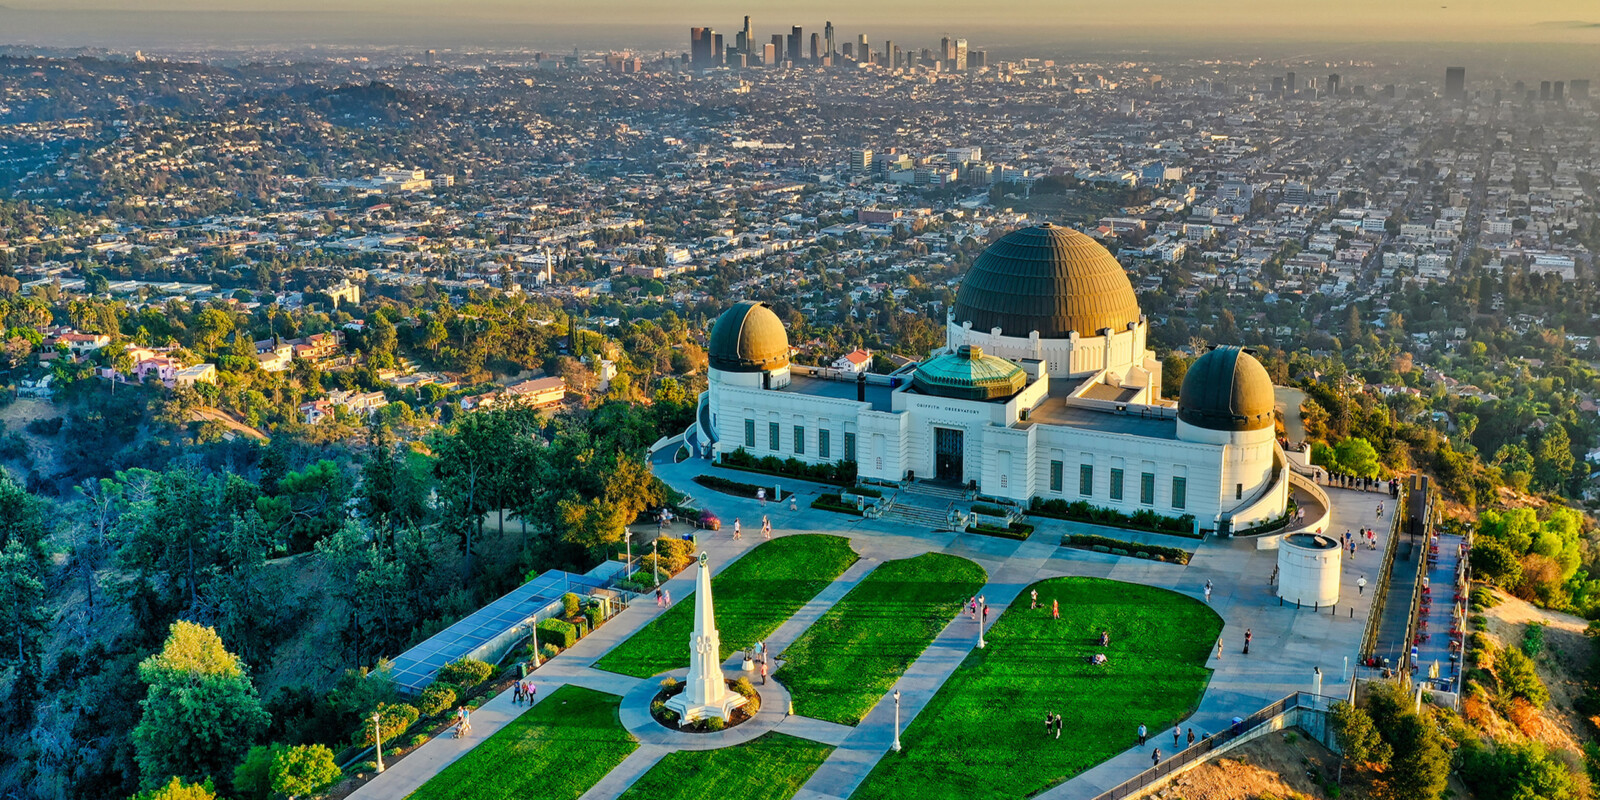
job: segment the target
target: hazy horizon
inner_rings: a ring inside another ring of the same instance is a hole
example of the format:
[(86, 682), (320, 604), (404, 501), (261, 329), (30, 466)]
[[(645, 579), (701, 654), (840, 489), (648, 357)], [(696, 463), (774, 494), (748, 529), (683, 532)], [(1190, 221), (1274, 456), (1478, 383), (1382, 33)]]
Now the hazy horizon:
[(688, 27), (708, 24), (731, 38), (748, 13), (761, 39), (799, 24), (809, 32), (832, 19), (842, 42), (865, 32), (876, 45), (885, 39), (926, 40), (947, 33), (966, 37), (977, 46), (1070, 49), (1180, 48), (1216, 43), (1474, 43), (1600, 45), (1600, 8), (1573, 0), (1530, 0), (1511, 8), (1492, 2), (1391, 2), (1355, 0), (1341, 4), (1246, 0), (1223, 6), (1202, 6), (1177, 0), (1147, 0), (1132, 19), (1124, 6), (1033, 0), (983, 5), (947, 0), (888, 0), (868, 6), (827, 0), (804, 4), (804, 10), (753, 0), (692, 0), (671, 4), (599, 0), (582, 4), (501, 0), (346, 0), (262, 2), (247, 0), (0, 0), (0, 45), (126, 48), (204, 48), (325, 46), (597, 48), (686, 50)]

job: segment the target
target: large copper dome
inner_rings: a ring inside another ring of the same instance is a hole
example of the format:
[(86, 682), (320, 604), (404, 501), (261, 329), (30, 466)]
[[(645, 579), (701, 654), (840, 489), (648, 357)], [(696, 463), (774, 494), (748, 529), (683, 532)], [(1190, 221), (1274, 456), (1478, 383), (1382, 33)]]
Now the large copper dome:
[(1015, 230), (990, 245), (973, 264), (963, 280), (954, 305), (954, 319), (957, 324), (970, 322), (974, 330), (986, 332), (998, 326), (1006, 336), (1027, 337), (1035, 330), (1044, 338), (1063, 338), (1073, 330), (1084, 336), (1096, 336), (1102, 329), (1123, 330), (1141, 316), (1135, 293), (1122, 267), (1111, 253), (1089, 236), (1069, 228), (1046, 224)]
[(1274, 389), (1269, 375), (1257, 359), (1242, 347), (1219, 346), (1199, 357), (1189, 368), (1181, 385), (1178, 412), (1179, 419), (1196, 427), (1220, 431), (1247, 431), (1267, 429), (1274, 426)]
[(756, 301), (741, 301), (718, 317), (711, 331), (708, 350), (708, 359), (711, 367), (728, 372), (763, 372), (782, 368), (789, 363), (789, 344), (786, 331), (781, 321), (768, 304)]

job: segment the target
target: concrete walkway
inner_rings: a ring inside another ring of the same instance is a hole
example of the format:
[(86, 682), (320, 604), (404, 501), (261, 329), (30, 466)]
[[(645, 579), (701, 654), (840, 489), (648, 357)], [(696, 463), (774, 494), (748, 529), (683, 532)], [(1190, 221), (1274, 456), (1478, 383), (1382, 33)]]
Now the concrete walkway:
[[(1276, 550), (1257, 550), (1254, 539), (1198, 541), (1033, 517), (1036, 531), (1027, 542), (943, 531), (810, 509), (810, 501), (830, 487), (784, 480), (784, 488), (797, 491), (797, 508), (719, 494), (692, 482), (693, 475), (712, 472), (748, 482), (765, 482), (761, 476), (723, 470), (693, 460), (680, 464), (654, 464), (658, 476), (722, 518), (723, 531), (702, 534), (701, 543), (717, 572), (760, 543), (760, 517), (770, 515), (776, 534), (823, 533), (847, 536), (862, 558), (768, 638), (770, 652), (780, 653), (882, 561), (939, 552), (971, 559), (987, 569), (991, 626), (1026, 587), (1039, 579), (1068, 576), (1100, 577), (1169, 589), (1200, 599), (1207, 579), (1215, 585), (1210, 604), (1224, 620), (1222, 657), (1208, 659), (1214, 673), (1196, 713), (1183, 723), (1199, 736), (1221, 730), (1233, 716), (1245, 716), (1292, 692), (1311, 689), (1314, 665), (1323, 671), (1323, 694), (1337, 696), (1349, 691), (1344, 657), (1354, 661), (1369, 610), (1371, 594), (1357, 595), (1355, 581), (1360, 574), (1375, 576), (1385, 550), (1360, 550), (1344, 572), (1341, 604), (1321, 611), (1281, 606), (1269, 581), (1276, 563)], [(887, 751), (894, 737), (894, 702), (891, 689), (855, 728), (785, 715), (773, 729), (838, 747), (796, 796), (802, 800), (841, 800), (848, 797)], [(620, 695), (647, 693), (646, 681), (593, 669), (594, 661), (662, 613), (647, 597), (536, 672), (540, 696), (568, 682)], [(475, 717), (472, 739), (435, 739), (353, 795), (359, 798), (401, 798), (518, 713), (505, 694), (490, 701)], [(964, 614), (950, 623), (899, 680), (901, 730), (914, 719), (977, 643), (977, 623)], [(1129, 750), (1039, 795), (1054, 800), (1091, 797), (1150, 766), (1149, 749), (1136, 747), (1129, 729)], [(1187, 566), (1058, 547), (1062, 534), (1095, 533), (1131, 541), (1158, 542), (1196, 553)], [(583, 796), (588, 800), (615, 799), (673, 747), (649, 741)], [(1373, 494), (1329, 488), (1334, 507), (1328, 533), (1377, 525)], [(689, 600), (692, 571), (665, 584), (677, 603)], [(746, 523), (743, 541), (730, 539), (734, 517)], [(1152, 732), (1151, 745), (1169, 744), (1170, 729)], [(1244, 630), (1253, 631), (1252, 654), (1241, 654)]]

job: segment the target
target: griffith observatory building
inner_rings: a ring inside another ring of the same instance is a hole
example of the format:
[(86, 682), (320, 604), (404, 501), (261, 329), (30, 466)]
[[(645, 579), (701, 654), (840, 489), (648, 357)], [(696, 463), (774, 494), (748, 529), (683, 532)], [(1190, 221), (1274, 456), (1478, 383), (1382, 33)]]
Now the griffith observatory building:
[(1143, 509), (1167, 516), (1194, 515), (1199, 530), (1238, 531), (1284, 515), (1290, 494), (1289, 464), (1275, 434), (1274, 390), (1266, 370), (1248, 351), (1235, 347), (1214, 347), (1190, 365), (1177, 402), (1162, 399), (1161, 364), (1146, 347), (1148, 324), (1125, 272), (1109, 251), (1086, 234), (1049, 224), (1018, 229), (988, 246), (965, 275), (948, 316), (945, 346), (887, 376), (791, 364), (787, 330), (766, 303), (741, 301), (716, 319), (709, 340), (709, 384), (685, 440), (697, 454), (716, 459), (742, 448), (755, 457), (795, 458), (808, 463), (855, 461), (861, 479), (890, 483), (927, 480), (960, 485), (1026, 506), (1033, 498), (1081, 501), (1131, 514)]

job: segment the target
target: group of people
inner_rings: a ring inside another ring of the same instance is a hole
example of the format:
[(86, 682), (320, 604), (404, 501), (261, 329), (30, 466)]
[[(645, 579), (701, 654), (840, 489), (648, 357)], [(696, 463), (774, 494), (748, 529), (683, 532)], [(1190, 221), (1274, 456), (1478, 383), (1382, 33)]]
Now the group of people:
[(658, 608), (663, 608), (670, 607), (671, 603), (670, 598), (670, 591), (658, 586), (655, 591), (655, 597)]
[(471, 725), (470, 720), (471, 712), (465, 705), (458, 707), (455, 713), (456, 721), (454, 728), (456, 738), (463, 738), (471, 732)]
[[(763, 514), (761, 524), (761, 531), (764, 539), (770, 539), (772, 534), (772, 528), (769, 516)], [(735, 518), (733, 526), (733, 540), (742, 540), (742, 524), (740, 518)]]
[(536, 693), (536, 688), (531, 680), (520, 680), (513, 684), (513, 701), (514, 705), (521, 705), (526, 704), (532, 706)]
[(980, 595), (971, 597), (966, 605), (967, 612), (974, 619), (980, 619), (986, 623), (989, 612), (985, 596)]
[(1396, 483), (1394, 479), (1387, 479), (1371, 478), (1343, 473), (1329, 473), (1328, 480), (1329, 485), (1334, 487), (1369, 491), (1387, 492), (1394, 496), (1396, 490)]
[[(1053, 599), (1051, 602), (1052, 619), (1060, 619), (1060, 615), (1059, 600)], [(1030, 609), (1039, 609), (1039, 604), (1038, 591), (1035, 589), (1030, 592), (1031, 602)]]
[(1348, 530), (1342, 535), (1342, 545), (1347, 550), (1351, 557), (1354, 557), (1358, 542), (1364, 541), (1368, 550), (1376, 550), (1376, 533), (1373, 528), (1363, 527), (1355, 532)]
[[(1192, 746), (1195, 742), (1197, 737), (1192, 727), (1188, 729), (1186, 743), (1183, 735), (1184, 731), (1181, 725), (1173, 729), (1173, 748), (1174, 752), (1180, 751), (1188, 746)], [(1141, 723), (1137, 729), (1137, 735), (1139, 746), (1144, 746), (1148, 739), (1148, 731), (1145, 725)], [(1152, 766), (1158, 765), (1162, 759), (1161, 750), (1157, 746), (1152, 753)]]

